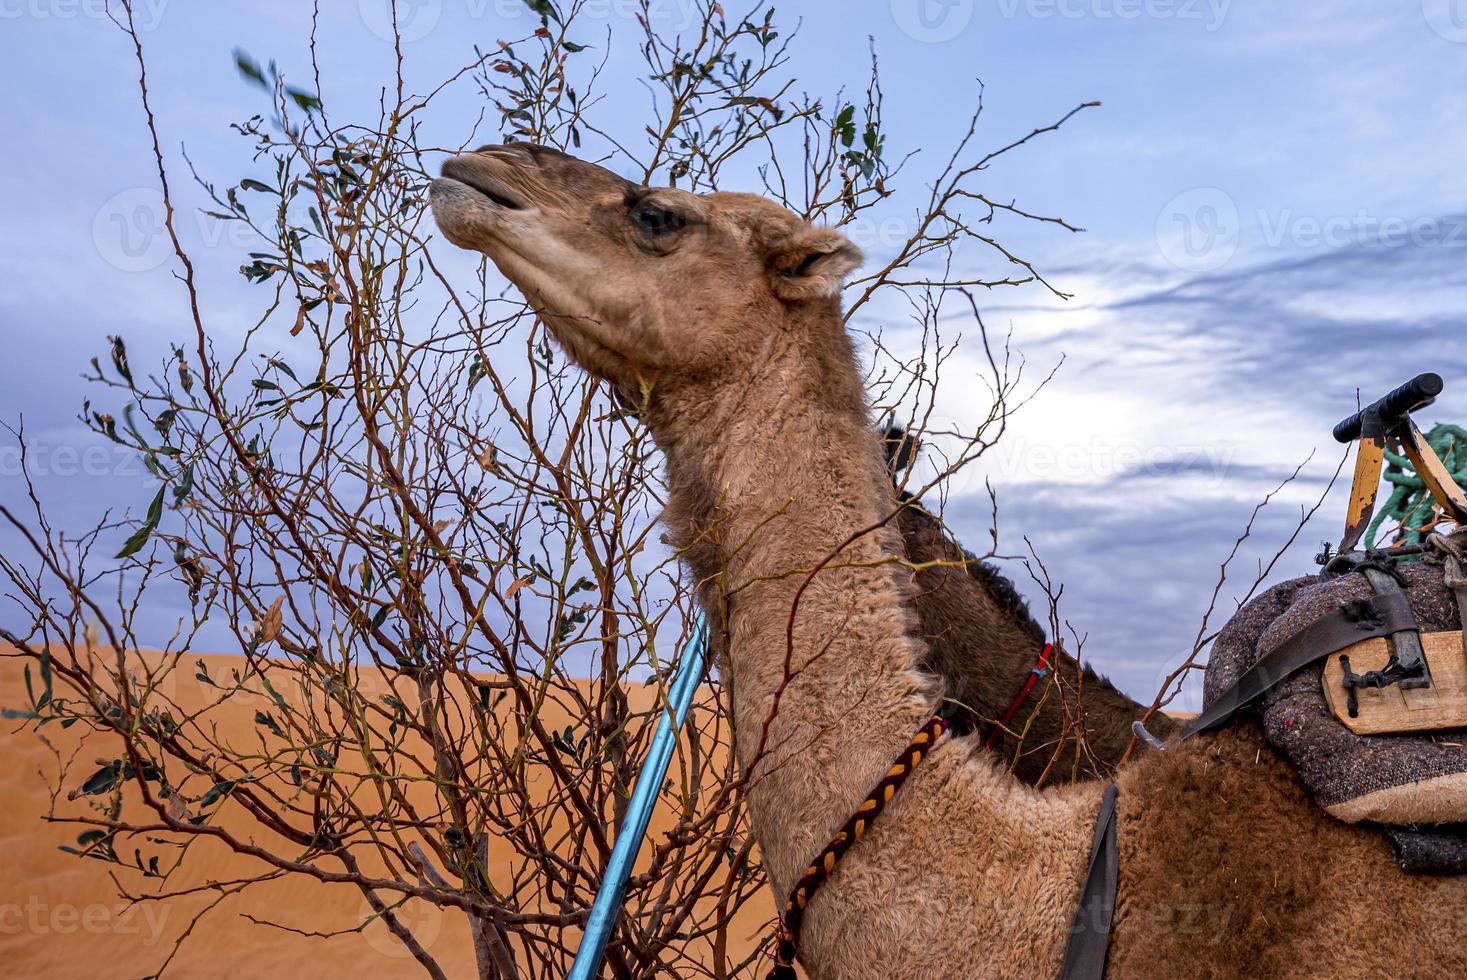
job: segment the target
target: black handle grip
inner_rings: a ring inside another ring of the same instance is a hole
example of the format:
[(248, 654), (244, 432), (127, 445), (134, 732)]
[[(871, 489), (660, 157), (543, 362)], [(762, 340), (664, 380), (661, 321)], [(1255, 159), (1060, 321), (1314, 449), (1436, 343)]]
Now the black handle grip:
[(1432, 403), (1444, 388), (1444, 382), (1440, 375), (1433, 373), (1423, 373), (1397, 388), (1373, 404), (1341, 421), (1333, 429), (1334, 438), (1341, 443), (1349, 443), (1360, 437), (1365, 416), (1372, 412), (1378, 413), (1385, 433), (1390, 433), (1397, 427), (1413, 412)]

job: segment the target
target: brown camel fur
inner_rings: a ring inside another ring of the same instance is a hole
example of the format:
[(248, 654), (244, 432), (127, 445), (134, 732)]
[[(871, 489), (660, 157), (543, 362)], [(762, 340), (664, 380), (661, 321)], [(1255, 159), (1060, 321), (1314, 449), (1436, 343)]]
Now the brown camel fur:
[[(1036, 663), (1045, 641), (1045, 631), (1034, 619), (1012, 584), (991, 565), (976, 559), (950, 536), (939, 519), (910, 500), (896, 517), (906, 558), (916, 569), (913, 605), (928, 652), (921, 665), (941, 682), (945, 699), (956, 706), (952, 725), (956, 733), (975, 731), (985, 734), (1008, 707)], [(1051, 676), (1036, 686), (1007, 731), (1001, 732), (994, 750), (1021, 780), (1030, 784), (1109, 776), (1133, 740), (1132, 726), (1147, 710), (1059, 647), (1053, 656)], [(1151, 734), (1163, 739), (1175, 730), (1175, 721), (1158, 712), (1146, 723)], [(1077, 727), (1084, 726), (1084, 741), (1077, 738)], [(1062, 689), (1055, 683), (1055, 674), (1066, 681)]]
[[(645, 396), (645, 422), (667, 457), (670, 500), (665, 517), (700, 585), (702, 602), (717, 632), (753, 827), (772, 885), (781, 893), (844, 821), (938, 703), (909, 601), (914, 578), (902, 561), (890, 486), (838, 298), (842, 278), (860, 262), (852, 245), (757, 196), (639, 188), (603, 169), (550, 150), (520, 145), (488, 148), (450, 160), (431, 191), (435, 217), (450, 242), (486, 253), (526, 296), (574, 359), (630, 396)], [(1412, 878), (1397, 871), (1386, 844), (1371, 832), (1334, 822), (1311, 804), (1254, 728), (1242, 725), (1143, 757), (1120, 774), (1118, 909), (1110, 977), (1459, 977), (1467, 975), (1467, 879)], [(961, 737), (941, 741), (808, 907), (799, 957), (811, 978), (1034, 978), (1056, 976), (1083, 878), (1102, 790), (1098, 781), (1040, 791), (1024, 785)]]

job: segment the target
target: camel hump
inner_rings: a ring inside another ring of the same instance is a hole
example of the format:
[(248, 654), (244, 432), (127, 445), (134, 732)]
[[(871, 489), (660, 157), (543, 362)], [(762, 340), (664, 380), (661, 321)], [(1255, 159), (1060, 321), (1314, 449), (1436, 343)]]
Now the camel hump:
[[(1242, 607), (1217, 637), (1205, 674), (1203, 719), (1227, 720), (1239, 708), (1256, 714), (1271, 745), (1290, 761), (1315, 801), (1338, 820), (1382, 825), (1404, 870), (1467, 874), (1467, 649), (1462, 636), (1467, 587), (1451, 559), (1442, 561), (1366, 561), (1332, 578), (1298, 578), (1273, 587)], [(1407, 677), (1398, 667), (1418, 654), (1426, 667)], [(1371, 638), (1352, 643), (1347, 623)]]

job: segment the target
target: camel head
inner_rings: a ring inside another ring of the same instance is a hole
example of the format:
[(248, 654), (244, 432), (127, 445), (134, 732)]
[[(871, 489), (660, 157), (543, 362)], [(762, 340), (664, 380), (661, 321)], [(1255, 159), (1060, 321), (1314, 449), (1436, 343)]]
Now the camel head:
[(829, 316), (801, 316), (799, 312), (838, 313), (840, 283), (861, 261), (860, 251), (836, 231), (815, 228), (781, 206), (754, 195), (721, 192), (704, 194), (638, 185), (598, 166), (541, 146), (521, 143), (489, 146), (449, 159), (430, 190), (434, 217), (450, 242), (483, 253), (519, 288), (576, 362), (631, 396), (648, 380), (664, 385), (717, 368), (727, 378), (740, 360), (757, 356), (771, 332), (832, 320)]

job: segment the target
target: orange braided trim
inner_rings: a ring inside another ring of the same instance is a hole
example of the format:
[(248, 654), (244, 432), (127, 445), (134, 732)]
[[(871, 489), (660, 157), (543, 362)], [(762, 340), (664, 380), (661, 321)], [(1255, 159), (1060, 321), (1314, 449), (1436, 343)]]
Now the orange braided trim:
[(804, 912), (812, 896), (825, 882), (843, 857), (866, 832), (924, 757), (947, 730), (948, 722), (934, 715), (921, 728), (863, 802), (800, 877), (791, 892), (778, 927), (773, 969), (767, 980), (795, 980), (794, 964)]

